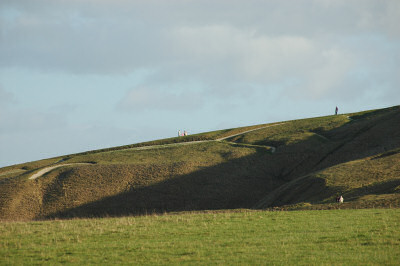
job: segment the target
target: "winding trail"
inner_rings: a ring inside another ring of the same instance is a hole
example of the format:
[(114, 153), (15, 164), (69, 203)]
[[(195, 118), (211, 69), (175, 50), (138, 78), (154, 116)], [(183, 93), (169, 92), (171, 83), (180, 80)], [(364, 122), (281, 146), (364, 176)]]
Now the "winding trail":
[(71, 165), (93, 165), (90, 163), (70, 163), (68, 164), (63, 164), (47, 167), (44, 168), (39, 171), (31, 176), (31, 177), (28, 178), (31, 180), (33, 180), (44, 175), (45, 174), (57, 168), (63, 167)]
[(158, 149), (171, 147), (176, 146), (182, 146), (195, 144), (200, 143), (210, 142), (214, 142), (216, 140), (202, 140), (200, 141), (193, 141), (176, 143), (166, 144), (155, 145), (138, 147), (133, 148), (129, 148), (126, 150), (145, 150)]
[[(236, 134), (220, 138), (213, 140), (207, 140), (195, 141), (175, 143), (170, 144), (166, 144), (147, 146), (131, 148), (125, 149), (128, 150), (145, 150), (165, 148), (176, 146), (190, 145), (200, 143), (210, 142), (221, 141), (237, 136), (246, 134), (250, 132), (284, 124), (286, 123), (278, 123), (280, 124), (275, 124), (249, 130)], [(32, 180), (36, 179), (53, 170), (57, 168), (73, 165), (93, 165), (90, 163), (70, 163), (66, 164), (62, 164), (46, 167), (40, 170), (28, 178)], [(271, 146), (265, 146), (266, 148), (270, 148), (272, 153), (276, 152), (276, 148)], [(58, 161), (62, 163), (63, 160)], [(235, 143), (233, 144), (237, 144), (239, 143)]]
[(278, 123), (280, 124), (275, 124), (262, 127), (246, 131), (236, 134), (225, 137), (220, 138), (216, 139), (216, 141), (220, 141), (231, 138), (232, 137), (233, 137), (246, 134), (250, 132), (251, 132), (267, 128), (276, 126), (286, 124), (284, 123)]
[[(286, 123), (280, 123), (278, 124), (270, 125), (262, 127), (249, 130), (232, 135), (231, 135), (213, 140), (206, 140), (194, 141), (175, 143), (167, 144), (155, 145), (139, 147), (131, 148), (127, 148), (130, 150), (146, 150), (155, 149), (166, 148), (176, 146), (190, 145), (193, 144), (209, 142), (221, 141), (237, 136), (247, 134), (247, 133), (267, 128), (284, 124)], [(265, 146), (271, 148), (272, 152), (275, 152), (276, 148), (271, 146)]]
[(228, 143), (232, 145), (247, 147), (252, 148), (263, 148), (270, 149), (271, 153), (274, 153), (276, 150), (276, 148), (272, 146), (260, 145), (256, 145), (240, 143), (226, 141), (225, 143)]

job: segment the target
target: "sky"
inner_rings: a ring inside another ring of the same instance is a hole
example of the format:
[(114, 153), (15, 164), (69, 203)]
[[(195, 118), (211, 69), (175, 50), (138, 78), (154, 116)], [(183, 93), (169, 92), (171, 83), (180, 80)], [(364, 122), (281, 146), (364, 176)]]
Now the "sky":
[(343, 113), (400, 105), (400, 0), (264, 0), (140, 0), (1, 0), (0, 5), (0, 167), (20, 163), (84, 151), (176, 136), (179, 130), (187, 130), (191, 134), (220, 129), (334, 114), (335, 106)]

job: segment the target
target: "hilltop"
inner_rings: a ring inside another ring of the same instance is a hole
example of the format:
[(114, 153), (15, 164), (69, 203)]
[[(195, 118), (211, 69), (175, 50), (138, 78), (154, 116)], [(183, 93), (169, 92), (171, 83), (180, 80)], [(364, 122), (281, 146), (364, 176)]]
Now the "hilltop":
[[(184, 137), (165, 139), (70, 155), (1, 168), (0, 173), (0, 220), (22, 220), (79, 217), (95, 217), (137, 215), (155, 212), (166, 212), (247, 208), (314, 209), (391, 207), (400, 207), (400, 106), (349, 114), (297, 120), (210, 132)], [(339, 205), (334, 203), (336, 195), (343, 195), (346, 203)]]

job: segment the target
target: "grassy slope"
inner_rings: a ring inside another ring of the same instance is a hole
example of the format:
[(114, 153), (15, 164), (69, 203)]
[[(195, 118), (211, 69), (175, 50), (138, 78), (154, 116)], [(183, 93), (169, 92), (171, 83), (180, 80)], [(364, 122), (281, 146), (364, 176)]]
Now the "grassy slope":
[[(238, 147), (225, 143), (200, 143), (189, 146), (179, 146), (167, 149), (145, 150), (140, 151), (130, 150), (93, 154), (73, 159), (69, 162), (85, 160), (97, 161), (97, 165), (69, 167), (54, 170), (42, 178), (32, 181), (23, 176), (3, 184), (3, 190), (8, 183), (7, 195), (14, 195), (8, 200), (7, 213), (13, 219), (17, 219), (53, 216), (98, 216), (118, 214), (141, 213), (156, 211), (233, 208), (238, 207), (249, 207), (253, 204), (265, 193), (265, 189), (274, 181), (264, 177), (262, 166), (264, 159), (271, 155), (269, 149)], [(254, 171), (249, 169), (249, 165), (259, 165), (260, 169)], [(17, 185), (22, 187), (15, 190)]]
[(318, 265), (332, 264), (361, 265), (367, 264), (380, 265), (397, 265), (400, 258), (400, 233), (399, 228), (400, 210), (372, 210), (351, 210), (283, 212), (245, 211), (210, 213), (203, 213), (79, 220), (48, 221), (25, 223), (0, 223), (0, 258), (4, 264), (54, 264), (67, 263), (90, 264), (180, 264), (184, 263), (197, 264), (240, 264), (253, 265), (266, 264), (291, 265), (295, 264)]
[[(327, 208), (363, 208), (386, 207), (400, 207), (400, 153), (382, 157), (378, 156), (352, 161), (330, 167), (318, 172), (295, 179), (290, 182), (286, 183), (267, 195), (256, 207), (271, 206), (281, 206), (287, 204), (292, 204), (308, 202), (313, 204), (301, 204), (293, 206), (286, 206), (282, 209), (304, 209)], [(339, 205), (330, 203), (334, 202), (337, 195), (343, 195), (346, 203)]]
[[(257, 207), (262, 208), (307, 202), (318, 208), (333, 207), (329, 204), (338, 192), (345, 195), (345, 200), (353, 200), (345, 206), (361, 207), (380, 200), (383, 206), (399, 206), (398, 173), (399, 157), (397, 151), (400, 147), (400, 111), (398, 107), (354, 114), (289, 121), (284, 124), (255, 131), (220, 142), (208, 142), (150, 150), (134, 150), (132, 145), (65, 156), (0, 169), (0, 219), (30, 219), (52, 217), (124, 215), (152, 212), (212, 209), (245, 208)], [(34, 172), (48, 165), (89, 161), (96, 165), (84, 166), (70, 166), (57, 169), (36, 180), (26, 179)], [(197, 140), (213, 139), (264, 126), (263, 125), (206, 133), (190, 137)], [(134, 146), (161, 144), (190, 140), (186, 138), (174, 138), (139, 144)], [(265, 146), (274, 146), (278, 149), (273, 154)]]
[[(319, 129), (311, 128), (310, 131), (318, 132), (323, 143), (320, 148), (305, 155), (303, 160), (298, 163), (286, 175), (288, 182), (267, 195), (255, 206), (260, 207), (267, 207), (304, 202), (316, 204), (333, 202), (336, 195), (343, 195), (348, 202), (344, 206), (357, 208), (379, 206), (400, 206), (400, 196), (398, 188), (400, 184), (400, 158), (399, 154), (400, 140), (400, 131), (398, 126), (400, 122), (400, 116), (399, 107), (389, 109), (372, 112), (364, 112), (350, 116), (351, 122), (332, 129)], [(281, 149), (282, 154), (288, 153), (293, 154), (302, 145), (306, 148), (312, 146), (307, 143), (313, 138), (291, 145), (284, 145)]]

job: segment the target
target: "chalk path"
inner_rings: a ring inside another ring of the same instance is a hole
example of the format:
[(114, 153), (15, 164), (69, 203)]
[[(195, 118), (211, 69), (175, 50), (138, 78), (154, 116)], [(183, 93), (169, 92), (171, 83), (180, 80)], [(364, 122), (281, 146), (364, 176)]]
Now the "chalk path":
[[(280, 123), (278, 124), (270, 125), (250, 130), (238, 133), (238, 134), (231, 135), (213, 140), (208, 140), (194, 141), (175, 143), (167, 144), (155, 145), (139, 147), (131, 148), (127, 148), (130, 150), (144, 150), (155, 149), (166, 148), (174, 146), (179, 146), (195, 144), (199, 143), (210, 142), (220, 141), (228, 139), (237, 136), (246, 134), (250, 132), (267, 128), (284, 124), (286, 123)], [(274, 151), (273, 152), (277, 149), (273, 147), (270, 148)]]
[[(246, 131), (236, 134), (216, 139), (217, 140), (210, 140), (194, 141), (177, 143), (158, 145), (146, 146), (134, 148), (129, 148), (129, 150), (143, 150), (156, 149), (165, 148), (173, 146), (191, 145), (194, 144), (208, 142), (220, 141), (228, 139), (237, 136), (246, 134), (250, 132), (267, 128), (284, 124), (285, 123), (278, 123), (280, 124), (276, 124), (262, 127)], [(89, 163), (71, 163), (67, 164), (62, 164), (46, 167), (37, 172), (30, 177), (28, 179), (33, 180), (44, 175), (45, 174), (57, 168), (63, 167), (71, 165), (92, 165)], [(274, 153), (276, 150), (276, 148), (271, 146), (264, 146), (271, 148), (271, 152)]]
[(69, 164), (63, 164), (47, 167), (42, 169), (36, 173), (34, 174), (30, 177), (28, 178), (32, 180), (42, 176), (43, 175), (57, 168), (58, 168), (71, 165), (92, 165), (89, 163), (71, 163)]
[(244, 134), (258, 130), (264, 129), (267, 128), (276, 126), (286, 124), (284, 123), (278, 123), (280, 124), (275, 124), (262, 127), (246, 131), (236, 134), (221, 138), (215, 140), (218, 141), (224, 140), (226, 139), (240, 135), (244, 135)]

